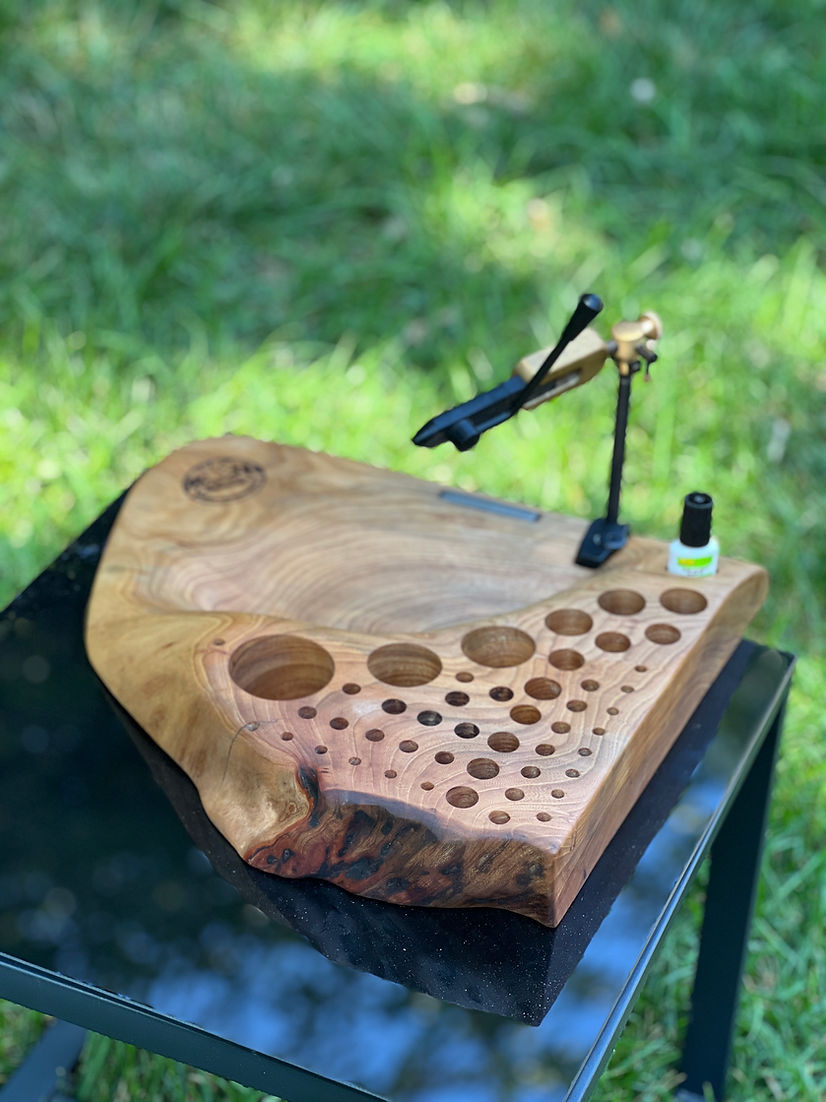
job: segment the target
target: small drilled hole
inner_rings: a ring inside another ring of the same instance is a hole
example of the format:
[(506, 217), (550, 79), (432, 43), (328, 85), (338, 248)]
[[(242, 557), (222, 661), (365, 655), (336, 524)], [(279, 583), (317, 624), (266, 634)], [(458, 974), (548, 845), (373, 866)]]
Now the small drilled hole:
[(588, 707), (585, 701), (577, 699), (569, 700), (566, 705), (567, 709), (573, 712), (582, 712)]
[(510, 716), (514, 721), (523, 725), (529, 725), (537, 722), (541, 717), (540, 711), (536, 708), (530, 705), (518, 705), (510, 710)]
[(505, 702), (511, 700), (513, 697), (513, 691), (509, 688), (505, 686), (496, 686), (489, 691), (489, 694), (492, 699), (499, 702)]
[(455, 707), (460, 707), (466, 705), (469, 701), (469, 697), (467, 693), (459, 691), (452, 691), (446, 694), (445, 699), (446, 703)]
[(406, 711), (406, 705), (404, 701), (394, 698), (383, 701), (381, 706), (384, 711), (389, 714), (400, 714)]
[(384, 776), (389, 779), (393, 779), (397, 777), (397, 773), (394, 769), (389, 769), (384, 772)]
[(489, 820), (494, 823), (499, 825), (504, 824), (510, 821), (510, 816), (507, 812), (495, 810), (489, 813)]
[(468, 683), (474, 681), (474, 676), (471, 672), (467, 671), (459, 671), (455, 676), (456, 680), (463, 683)]
[(565, 794), (563, 790), (557, 789), (551, 790), (551, 796), (556, 799), (562, 799)]
[(645, 599), (638, 593), (629, 589), (617, 589), (603, 592), (597, 600), (600, 607), (611, 614), (625, 616), (638, 614), (645, 606)]
[(568, 733), (571, 728), (569, 723), (562, 721), (556, 721), (550, 726), (554, 733), (563, 734)]
[(405, 753), (411, 753), (418, 750), (418, 743), (412, 740), (404, 740), (399, 745), (400, 750)]
[(435, 761), (440, 764), (449, 764), (453, 762), (455, 756), (451, 753), (446, 751), (439, 751), (434, 756)]
[(580, 747), (577, 751), (579, 755), (584, 757), (591, 756), (592, 752), (590, 748), (586, 747)]
[(614, 716), (619, 715), (619, 710), (616, 706), (612, 706), (607, 709), (608, 714)]
[(680, 631), (671, 625), (661, 623), (651, 625), (646, 629), (645, 634), (648, 639), (656, 644), (665, 645), (669, 645), (676, 642), (680, 639), (681, 635)]
[(620, 653), (628, 650), (631, 645), (630, 639), (626, 635), (616, 632), (604, 632), (597, 636), (595, 640), (595, 645), (605, 652), (614, 653)]
[(431, 710), (426, 710), (419, 713), (417, 717), (417, 721), (424, 726), (435, 726), (442, 722), (442, 717), (438, 712)]
[(644, 665), (638, 665), (634, 667), (636, 672), (644, 673), (648, 671), (648, 667)]
[(314, 749), (316, 754), (322, 755), (327, 753), (329, 751), (325, 745), (317, 745)]
[(226, 641), (222, 638), (216, 638), (212, 641), (214, 646), (224, 646)]
[(660, 598), (660, 602), (668, 611), (679, 614), (688, 615), (699, 613), (707, 607), (707, 600), (704, 595), (694, 590), (685, 588), (676, 588), (665, 591)]
[(477, 803), (479, 798), (478, 794), (474, 789), (464, 786), (457, 786), (449, 790), (446, 794), (447, 801), (453, 806), (459, 808), (469, 808), (473, 806)]
[(605, 728), (597, 726), (592, 729), (592, 733), (597, 736), (601, 736), (605, 734)]
[(355, 695), (361, 691), (361, 685), (354, 683), (347, 683), (342, 686), (342, 691), (346, 694), (351, 695)]
[(599, 682), (592, 679), (587, 679), (581, 682), (581, 687), (584, 691), (589, 692), (597, 691), (599, 688)]
[(285, 741), (291, 741), (294, 737), (293, 732), (286, 731), (281, 734), (281, 739)]
[(433, 783), (429, 781), (425, 781), (420, 783), (420, 788), (425, 791), (431, 791), (434, 787)]
[(551, 820), (551, 815), (546, 812), (540, 812), (536, 814), (536, 819), (541, 822), (547, 822)]
[(512, 801), (518, 801), (524, 798), (524, 791), (519, 788), (508, 788), (505, 792), (505, 797)]
[(499, 668), (519, 665), (531, 657), (535, 649), (535, 645), (531, 636), (516, 628), (500, 625), (490, 625), (473, 630), (463, 637), (461, 644), (462, 650), (467, 657), (478, 664), (494, 668)]
[(555, 745), (542, 743), (536, 746), (536, 753), (541, 756), (549, 756), (555, 753)]
[(384, 737), (384, 732), (379, 729), (371, 729), (366, 732), (365, 737), (368, 741), (375, 742), (381, 741)]
[(335, 717), (330, 720), (330, 727), (336, 730), (345, 730), (349, 725), (349, 721), (343, 717)]
[(549, 656), (549, 663), (556, 668), (562, 670), (572, 670), (580, 668), (584, 663), (586, 659), (577, 651), (569, 648), (565, 648), (552, 652)]
[(547, 700), (554, 699), (560, 695), (561, 691), (561, 687), (558, 682), (548, 678), (542, 677), (537, 677), (529, 680), (525, 685), (525, 690), (527, 694), (535, 699)]
[(499, 767), (493, 760), (485, 758), (477, 758), (468, 763), (467, 768), (467, 772), (476, 779), (491, 779), (499, 774)]
[(524, 766), (521, 770), (521, 775), (527, 779), (534, 779), (540, 776), (541, 770), (535, 766)]
[(626, 693), (630, 693), (634, 692), (634, 687), (629, 685), (621, 685), (621, 692)]
[(454, 728), (455, 734), (462, 738), (468, 739), (476, 737), (479, 733), (479, 729), (477, 725), (469, 722), (464, 722), (457, 724)]
[(585, 612), (575, 609), (562, 609), (550, 613), (545, 620), (546, 626), (552, 631), (558, 634), (570, 636), (583, 634), (591, 630), (593, 623), (592, 618)]
[(370, 672), (378, 681), (395, 686), (406, 687), (422, 685), (432, 681), (441, 672), (442, 664), (438, 656), (427, 648), (411, 643), (394, 643), (379, 647), (371, 653), (367, 660), (367, 665)]
[(362, 763), (360, 757), (350, 757), (349, 760), (349, 764), (353, 766), (357, 766)]
[(565, 771), (565, 775), (570, 778), (576, 778), (580, 776), (580, 773), (577, 769), (570, 768)]
[(317, 714), (316, 709), (310, 706), (303, 706), (298, 709), (298, 716), (304, 719), (313, 719)]
[(515, 751), (519, 747), (520, 741), (516, 735), (510, 732), (500, 731), (490, 735), (487, 741), (490, 748), (496, 751), (506, 753)]

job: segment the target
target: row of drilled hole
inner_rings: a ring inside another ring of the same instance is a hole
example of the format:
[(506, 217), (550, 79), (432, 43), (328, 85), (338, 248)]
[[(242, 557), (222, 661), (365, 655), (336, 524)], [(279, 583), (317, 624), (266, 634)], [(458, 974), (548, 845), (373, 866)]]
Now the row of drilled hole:
[[(259, 637), (241, 646), (230, 658), (229, 676), (245, 691), (265, 699), (284, 700), (310, 696), (324, 688), (334, 676), (335, 665), (332, 657), (323, 646), (303, 637), (285, 634)], [(401, 687), (411, 687), (426, 684), (435, 679), (442, 670), (441, 660), (432, 650), (414, 643), (390, 643), (377, 648), (366, 659), (371, 676), (384, 683)], [(469, 631), (461, 641), (462, 652), (472, 661), (489, 668), (503, 668), (519, 665), (532, 657), (535, 651), (535, 640), (523, 630), (503, 625), (488, 625)], [(558, 635), (581, 635), (592, 629), (593, 618), (578, 608), (552, 611), (545, 619), (546, 626)], [(598, 602), (602, 609), (614, 615), (634, 615), (645, 607), (645, 599), (633, 590), (617, 589), (600, 594)], [(703, 595), (691, 589), (671, 589), (661, 595), (660, 602), (669, 611), (685, 615), (700, 612), (708, 605)], [(560, 648), (549, 655), (550, 664), (561, 671), (580, 668), (586, 659), (572, 648)], [(608, 653), (621, 653), (629, 649), (631, 642), (625, 634), (609, 631), (596, 636), (595, 645)], [(651, 624), (645, 630), (646, 637), (655, 644), (668, 645), (680, 639), (679, 629), (669, 624)]]

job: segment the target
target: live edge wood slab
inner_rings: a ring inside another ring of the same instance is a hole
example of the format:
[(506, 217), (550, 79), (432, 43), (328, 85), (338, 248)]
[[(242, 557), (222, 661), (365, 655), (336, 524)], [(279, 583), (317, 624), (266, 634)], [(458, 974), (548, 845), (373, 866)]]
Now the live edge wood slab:
[(586, 522), (447, 491), (437, 485), (321, 454), (240, 437), (226, 437), (187, 445), (141, 477), (124, 503), (102, 557), (87, 611), (86, 644), (93, 667), (117, 700), (195, 782), (207, 815), (248, 863), (281, 876), (326, 878), (358, 894), (405, 904), (504, 907), (555, 926), (765, 598), (767, 577), (761, 568), (723, 558), (716, 576), (689, 580), (666, 574), (666, 544), (636, 537), (597, 572), (573, 565)]

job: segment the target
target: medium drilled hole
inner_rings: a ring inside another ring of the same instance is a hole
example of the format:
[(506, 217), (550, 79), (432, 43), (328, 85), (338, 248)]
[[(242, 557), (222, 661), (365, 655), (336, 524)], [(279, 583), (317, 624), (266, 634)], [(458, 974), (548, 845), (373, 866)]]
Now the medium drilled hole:
[(592, 728), (592, 733), (597, 736), (601, 736), (605, 734), (605, 728), (599, 726)]
[(388, 714), (400, 714), (406, 711), (406, 703), (399, 699), (391, 698), (382, 702), (381, 708)]
[(252, 695), (268, 700), (289, 700), (312, 695), (325, 687), (332, 678), (335, 668), (332, 656), (322, 647), (309, 639), (288, 634), (262, 636), (248, 641), (234, 652), (229, 663), (229, 675), (239, 687)]
[(374, 742), (378, 742), (384, 739), (384, 732), (379, 729), (370, 729), (365, 734), (365, 738), (369, 741)]
[(472, 630), (462, 640), (461, 646), (465, 655), (478, 664), (494, 668), (516, 666), (530, 658), (534, 653), (535, 645), (531, 636), (516, 628), (498, 625), (491, 625)]
[(434, 787), (433, 783), (429, 781), (424, 781), (420, 783), (420, 788), (425, 791), (431, 791)]
[(584, 663), (585, 659), (578, 651), (568, 648), (553, 651), (549, 656), (549, 661), (551, 665), (560, 670), (573, 670), (581, 667)]
[(298, 709), (298, 717), (305, 719), (312, 719), (316, 717), (317, 713), (316, 709), (310, 706), (303, 706)]
[(468, 739), (476, 737), (479, 733), (479, 729), (477, 725), (469, 722), (464, 722), (457, 724), (454, 728), (455, 734), (462, 738)]
[(477, 758), (468, 763), (467, 768), (467, 772), (476, 779), (491, 779), (499, 774), (499, 767), (493, 760), (486, 758)]
[(521, 775), (527, 779), (534, 779), (540, 776), (541, 770), (535, 766), (524, 766), (521, 770)]
[(541, 822), (547, 822), (551, 820), (551, 815), (546, 812), (540, 812), (536, 814), (536, 819)]
[(464, 683), (468, 683), (474, 681), (474, 676), (471, 672), (467, 671), (461, 671), (456, 673), (455, 677), (457, 681)]
[(521, 788), (508, 788), (505, 792), (505, 797), (512, 801), (518, 801), (524, 798), (524, 792)]
[(435, 726), (442, 722), (442, 717), (440, 713), (432, 710), (426, 710), (421, 712), (417, 716), (417, 721), (424, 726)]
[(417, 686), (430, 682), (441, 672), (442, 664), (437, 655), (425, 647), (410, 643), (394, 643), (382, 646), (373, 651), (367, 659), (367, 665), (370, 672), (376, 679), (384, 683), (401, 687)]
[(343, 717), (335, 717), (330, 720), (330, 727), (336, 730), (345, 730), (349, 725), (349, 721)]
[(556, 721), (550, 726), (554, 733), (563, 734), (568, 733), (571, 728), (569, 723), (562, 721)]
[(651, 641), (657, 644), (664, 645), (670, 645), (676, 642), (681, 638), (681, 634), (679, 630), (671, 625), (662, 623), (649, 625), (645, 632), (646, 637)]
[(474, 789), (464, 786), (457, 786), (450, 789), (446, 794), (447, 801), (453, 806), (459, 808), (469, 808), (473, 806), (477, 803), (479, 798), (478, 794)]
[(598, 599), (598, 603), (602, 609), (612, 614), (625, 616), (638, 614), (645, 606), (645, 600), (641, 594), (629, 589), (614, 589), (601, 594)]
[(489, 820), (494, 823), (499, 825), (504, 824), (510, 821), (510, 816), (507, 812), (494, 810), (489, 813)]
[(560, 695), (561, 691), (561, 687), (557, 681), (544, 677), (535, 677), (526, 682), (525, 687), (525, 692), (535, 699), (547, 700), (554, 699)]
[(558, 634), (570, 636), (587, 633), (593, 625), (592, 617), (581, 610), (573, 609), (564, 609), (554, 611), (547, 616), (545, 622), (547, 627), (552, 631)]
[(355, 756), (348, 759), (350, 765), (354, 766), (358, 766), (361, 762), (361, 758)]
[(285, 741), (291, 741), (294, 737), (293, 732), (286, 731), (281, 734), (281, 739)]
[(459, 691), (451, 691), (446, 694), (445, 699), (446, 703), (452, 706), (457, 707), (465, 706), (469, 701), (469, 697), (467, 693)]
[(352, 695), (358, 694), (361, 690), (361, 686), (356, 683), (347, 683), (342, 686), (342, 690), (345, 694)]
[(562, 799), (565, 794), (563, 790), (559, 789), (555, 789), (551, 791), (551, 796), (556, 799)]
[(580, 747), (577, 752), (579, 755), (584, 757), (591, 756), (592, 752), (590, 748), (586, 747)]
[(615, 716), (619, 714), (619, 709), (615, 706), (607, 707), (607, 711), (609, 715)]
[(604, 632), (597, 636), (595, 640), (596, 646), (602, 650), (611, 653), (620, 653), (628, 650), (631, 645), (630, 639), (626, 635), (616, 632)]
[(510, 716), (516, 722), (523, 725), (529, 725), (537, 722), (541, 717), (540, 711), (532, 705), (517, 705), (510, 710)]
[(597, 691), (600, 687), (598, 681), (591, 679), (586, 679), (581, 682), (581, 687), (584, 691), (589, 692)]
[(393, 769), (389, 769), (384, 771), (384, 776), (389, 779), (393, 779), (397, 777), (397, 772)]
[(549, 756), (555, 753), (555, 745), (542, 743), (536, 746), (536, 753), (541, 756)]
[(418, 750), (418, 743), (412, 740), (404, 740), (399, 745), (400, 750), (405, 753), (411, 753)]
[(512, 752), (518, 749), (520, 742), (519, 738), (513, 733), (504, 731), (500, 731), (490, 735), (487, 741), (490, 748), (496, 751), (505, 753)]
[(634, 692), (634, 687), (629, 685), (621, 685), (621, 692), (628, 694)]
[(505, 686), (496, 686), (489, 691), (489, 694), (492, 699), (499, 702), (505, 702), (511, 700), (514, 694), (512, 690)]
[(580, 773), (577, 769), (570, 768), (565, 771), (565, 775), (570, 778), (576, 778), (580, 776)]
[(688, 615), (699, 613), (707, 607), (707, 600), (704, 595), (694, 590), (685, 588), (675, 588), (665, 591), (660, 598), (660, 602), (668, 611), (679, 614)]
[(322, 755), (328, 753), (328, 748), (324, 745), (318, 745), (314, 748), (316, 754)]
[(434, 756), (435, 761), (440, 764), (451, 764), (454, 760), (454, 756), (452, 753), (445, 751), (439, 751)]
[(573, 699), (566, 703), (566, 708), (573, 712), (581, 712), (587, 709), (587, 705), (585, 701), (577, 699)]

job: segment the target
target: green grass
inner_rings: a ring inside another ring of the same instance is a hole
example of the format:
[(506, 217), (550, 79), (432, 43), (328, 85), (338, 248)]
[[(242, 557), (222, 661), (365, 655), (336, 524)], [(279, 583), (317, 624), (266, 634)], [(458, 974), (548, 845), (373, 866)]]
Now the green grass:
[[(818, 1097), (826, 1073), (819, 1042), (826, 1030), (824, 942), (826, 791), (818, 748), (823, 712), (826, 432), (826, 119), (823, 109), (823, 0), (677, 3), (401, 2), (206, 3), (199, 0), (8, 3), (0, 16), (0, 603), (5, 603), (144, 468), (191, 439), (232, 431), (299, 444), (578, 514), (595, 515), (604, 508), (614, 387), (608, 370), (587, 388), (497, 430), (466, 455), (412, 449), (408, 437), (433, 412), (505, 376), (524, 353), (553, 340), (581, 290), (594, 289), (607, 301), (606, 324), (650, 307), (662, 314), (667, 330), (651, 386), (635, 385), (623, 512), (637, 531), (671, 538), (684, 492), (699, 487), (716, 495), (716, 531), (725, 552), (767, 565), (773, 591), (751, 634), (802, 655), (790, 712), (734, 1058), (731, 1097), (756, 1102)], [(665, 1098), (691, 965), (695, 920), (690, 907), (653, 976), (598, 1097)], [(154, 1073), (127, 1061), (109, 1074), (129, 1086)], [(163, 1097), (190, 1097), (174, 1084)]]

